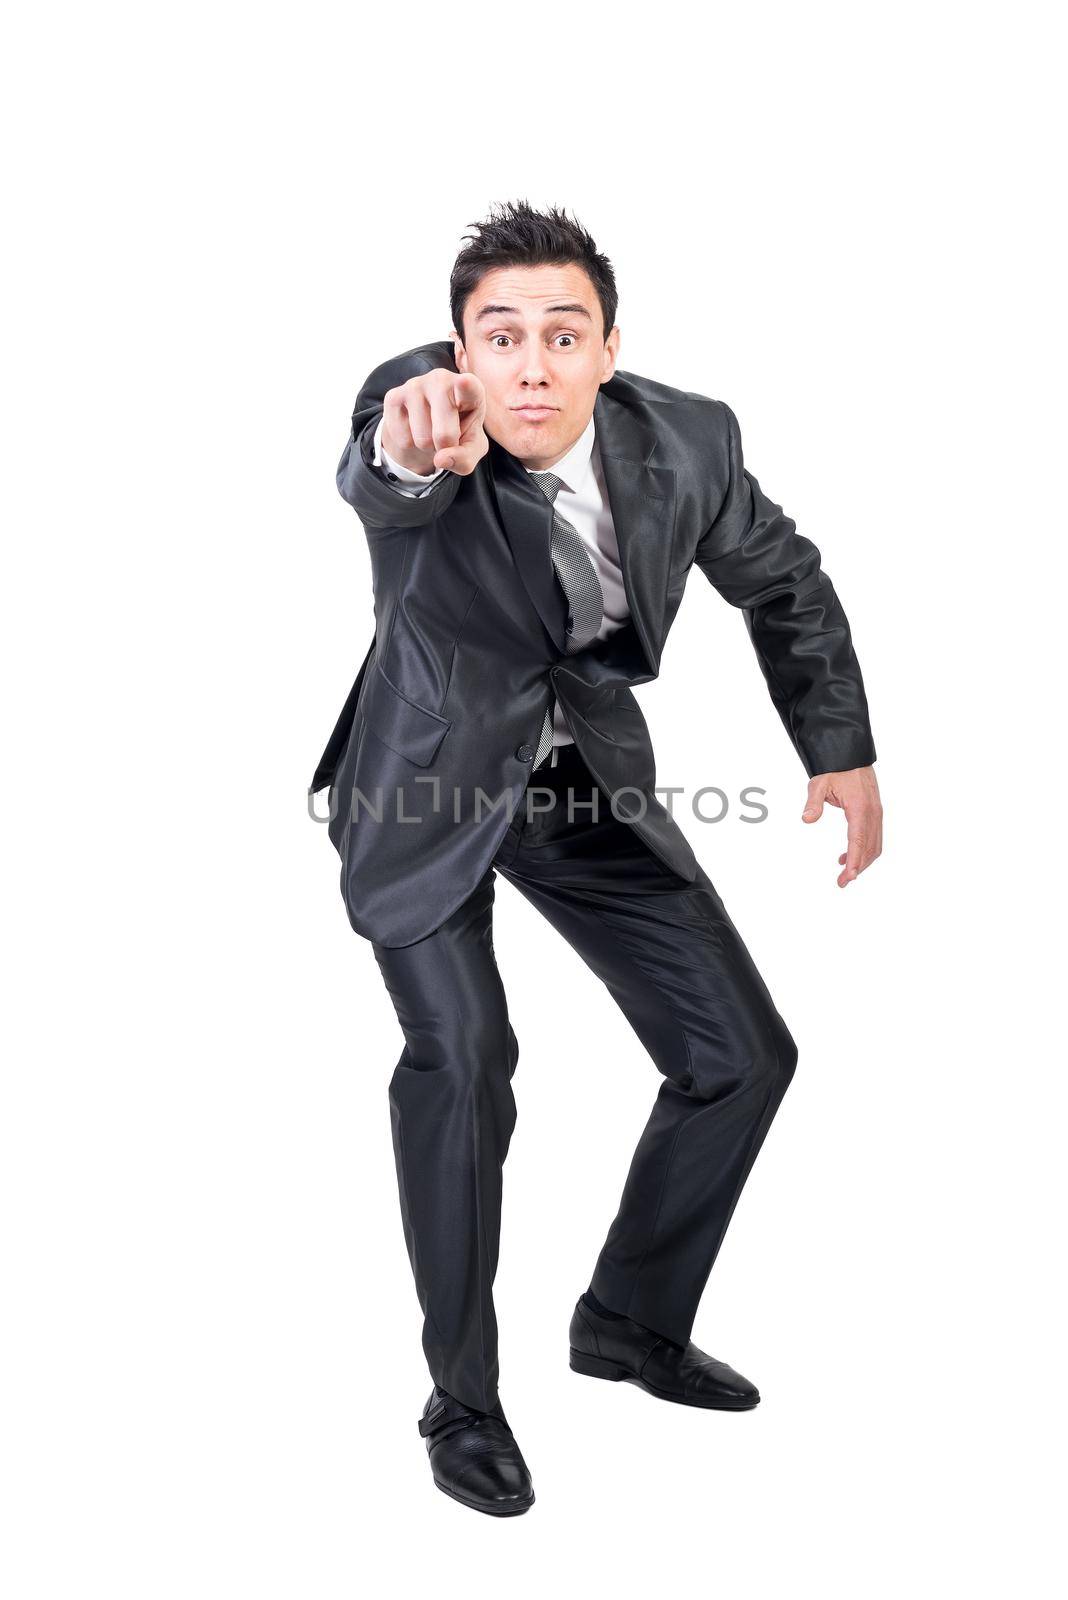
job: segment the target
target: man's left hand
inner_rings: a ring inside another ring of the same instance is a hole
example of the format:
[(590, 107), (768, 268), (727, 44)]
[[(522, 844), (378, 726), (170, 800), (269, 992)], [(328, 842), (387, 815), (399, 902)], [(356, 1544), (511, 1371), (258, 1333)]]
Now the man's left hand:
[(843, 869), (837, 880), (838, 887), (845, 887), (878, 858), (882, 848), (882, 808), (876, 776), (872, 766), (845, 771), (820, 774), (809, 779), (807, 804), (801, 818), (808, 824), (820, 819), (825, 803), (844, 809), (847, 822), (847, 852), (837, 858)]

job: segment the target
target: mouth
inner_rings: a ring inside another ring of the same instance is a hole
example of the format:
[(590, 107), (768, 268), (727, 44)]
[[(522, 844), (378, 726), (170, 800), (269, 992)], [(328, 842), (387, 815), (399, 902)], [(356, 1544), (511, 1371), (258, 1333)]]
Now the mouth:
[(556, 407), (532, 404), (512, 408), (515, 413), (529, 420), (539, 420), (555, 413)]

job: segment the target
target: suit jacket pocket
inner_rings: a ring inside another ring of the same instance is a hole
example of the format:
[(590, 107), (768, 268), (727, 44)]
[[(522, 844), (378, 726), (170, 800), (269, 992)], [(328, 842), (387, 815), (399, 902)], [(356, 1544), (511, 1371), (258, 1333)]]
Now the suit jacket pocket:
[(451, 720), (415, 703), (402, 694), (375, 663), (368, 670), (366, 685), (360, 699), (359, 710), (376, 736), (391, 749), (420, 766), (427, 766), (433, 761), (442, 740), (451, 726)]

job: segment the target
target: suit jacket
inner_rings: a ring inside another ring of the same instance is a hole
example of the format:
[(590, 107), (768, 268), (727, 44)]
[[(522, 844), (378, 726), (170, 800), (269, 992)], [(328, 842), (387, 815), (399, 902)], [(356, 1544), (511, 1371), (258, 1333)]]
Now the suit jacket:
[(341, 888), (354, 931), (386, 946), (407, 945), (433, 931), (471, 892), (493, 858), (525, 789), (551, 691), (559, 697), (581, 757), (649, 847), (684, 880), (693, 881), (698, 865), (686, 838), (654, 793), (655, 766), (649, 731), (631, 689), (654, 678), (692, 566), (742, 612), (776, 708), (809, 775), (870, 764), (875, 758), (864, 689), (845, 614), (814, 547), (744, 467), (738, 422), (727, 404), (620, 370), (598, 390), (593, 413), (631, 616), (622, 629), (570, 657), (565, 653), (566, 604), (549, 557), (553, 507), (519, 461), (495, 441), (469, 477), (447, 473), (419, 497), (402, 494), (371, 464), (373, 439), (387, 390), (437, 366), (456, 371), (450, 340), (415, 347), (375, 368), (358, 395), (336, 483), (364, 525), (371, 555), (375, 634), (312, 780), (311, 793), (331, 785), (330, 836), (342, 859)]

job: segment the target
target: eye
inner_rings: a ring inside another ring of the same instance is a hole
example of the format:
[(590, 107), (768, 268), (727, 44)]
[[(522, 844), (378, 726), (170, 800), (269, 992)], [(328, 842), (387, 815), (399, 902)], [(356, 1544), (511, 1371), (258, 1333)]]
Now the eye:
[(573, 340), (573, 336), (569, 334), (564, 334), (559, 336), (560, 338), (574, 341)]
[[(510, 336), (504, 335), (503, 334), (499, 335), (493, 336), (493, 341), (495, 345), (497, 345), (497, 341), (502, 339), (510, 341)], [(497, 347), (500, 348), (499, 344)]]

